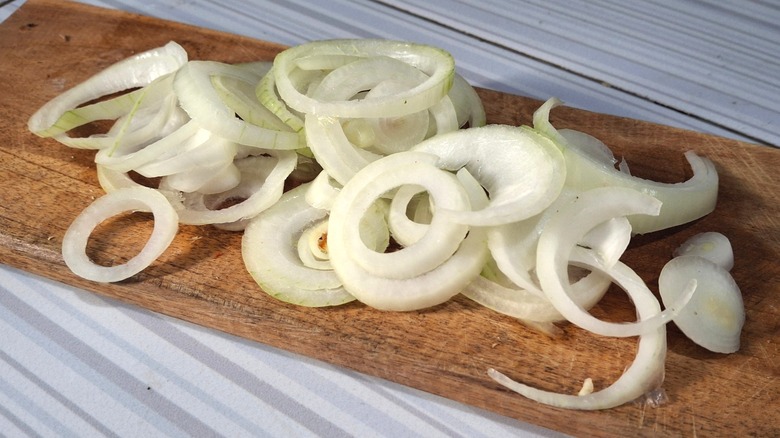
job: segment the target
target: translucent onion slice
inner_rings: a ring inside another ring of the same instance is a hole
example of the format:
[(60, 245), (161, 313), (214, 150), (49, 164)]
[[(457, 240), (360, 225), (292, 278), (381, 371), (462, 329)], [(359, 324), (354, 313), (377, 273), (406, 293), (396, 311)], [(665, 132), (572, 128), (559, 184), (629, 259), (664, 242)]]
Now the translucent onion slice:
[[(420, 263), (430, 266), (430, 260), (445, 260), (426, 272), (400, 279), (399, 272), (415, 274), (416, 267), (407, 260), (393, 255), (399, 253), (409, 257), (417, 257), (413, 252), (402, 253), (408, 248), (389, 254), (376, 253), (375, 258), (392, 260), (400, 265), (384, 263), (372, 266), (370, 273), (353, 252), (355, 240), (350, 237), (355, 217), (360, 218), (371, 201), (395, 188), (406, 180), (413, 179), (435, 194), (437, 200), (451, 197), (467, 199), (465, 192), (453, 177), (441, 177), (446, 174), (434, 166), (436, 156), (408, 151), (384, 157), (361, 170), (342, 190), (334, 202), (330, 217), (329, 236), (329, 254), (334, 270), (342, 281), (346, 289), (362, 302), (378, 309), (401, 311), (421, 309), (442, 303), (458, 293), (464, 286), (477, 277), (487, 259), (486, 241), (483, 230), (471, 229), (465, 239), (458, 241), (456, 251), (446, 259), (449, 249), (439, 250), (440, 254), (428, 254), (429, 249), (422, 246), (414, 247), (426, 256)], [(441, 190), (455, 191), (446, 197)], [(461, 235), (460, 230), (454, 236)]]
[(272, 67), (268, 74), (265, 74), (255, 88), (255, 94), (260, 103), (275, 115), (287, 126), (295, 132), (299, 133), (303, 132), (304, 126), (303, 118), (301, 114), (289, 108), (286, 104), (279, 96), (276, 89), (276, 83)]
[[(127, 90), (133, 88), (146, 86), (157, 78), (176, 71), (187, 62), (187, 53), (181, 46), (174, 42), (170, 42), (166, 45), (142, 52), (113, 64), (54, 98), (45, 104), (31, 116), (28, 122), (28, 129), (37, 135), (48, 136), (63, 132), (73, 126), (72, 122), (67, 120), (59, 121), (66, 112), (88, 102), (110, 94)], [(59, 122), (64, 123), (62, 127), (53, 126)]]
[(683, 255), (696, 255), (707, 259), (722, 267), (724, 270), (730, 271), (734, 264), (734, 256), (732, 247), (728, 238), (721, 233), (715, 232), (704, 232), (695, 235), (688, 239), (678, 248), (673, 252), (675, 257)]
[[(62, 247), (63, 259), (72, 272), (86, 279), (98, 282), (117, 282), (128, 278), (140, 272), (156, 260), (168, 247), (173, 240), (178, 230), (178, 219), (175, 211), (164, 196), (155, 190), (139, 186), (118, 189), (97, 199), (80, 213), (68, 228), (63, 238)], [(100, 266), (90, 260), (86, 253), (89, 237), (97, 226), (105, 220), (124, 212), (151, 212), (154, 217), (154, 227), (150, 238), (139, 253), (123, 264), (112, 266)]]
[(159, 157), (151, 162), (138, 166), (134, 170), (145, 177), (159, 177), (206, 168), (212, 169), (217, 168), (221, 169), (232, 163), (238, 151), (239, 145), (235, 143), (205, 131), (203, 136), (194, 136), (192, 145), (174, 155)]
[[(212, 195), (207, 195), (196, 193), (182, 193), (166, 190), (164, 192), (177, 211), (181, 223), (193, 225), (220, 224), (227, 226), (233, 224), (229, 229), (240, 230), (246, 226), (246, 221), (276, 203), (283, 193), (285, 179), (290, 175), (297, 161), (296, 153), (292, 151), (276, 150), (268, 150), (266, 155), (248, 157), (234, 162), (241, 173), (241, 182), (235, 187), (228, 191)], [(238, 203), (222, 208), (225, 203), (237, 199)]]
[(456, 73), (454, 77), (453, 85), (449, 94), (449, 96), (457, 112), (458, 126), (463, 127), (477, 127), (486, 125), (486, 115), (483, 104), (480, 97), (472, 86), (460, 75)]
[(308, 187), (304, 184), (285, 193), (278, 202), (249, 221), (242, 238), (242, 254), (247, 270), (263, 291), (280, 300), (293, 304), (311, 307), (336, 306), (355, 300), (342, 286), (341, 282), (332, 270), (311, 268), (304, 265), (297, 251), (297, 242), (304, 231), (327, 218), (328, 211), (311, 207), (305, 202), (305, 193)]
[(194, 168), (184, 171), (164, 176), (160, 182), (160, 188), (188, 193), (191, 192), (198, 192), (204, 195), (212, 195), (222, 193), (237, 187), (241, 181), (241, 171), (232, 161), (228, 162), (222, 161), (207, 166)]
[(73, 147), (99, 149), (104, 145), (94, 142), (94, 148), (85, 138), (71, 138), (66, 133), (70, 130), (88, 123), (100, 120), (111, 120), (126, 116), (133, 120), (135, 115), (146, 110), (153, 113), (158, 113), (157, 108), (166, 106), (164, 101), (172, 97), (175, 103), (172, 86), (174, 74), (170, 73), (155, 79), (147, 85), (124, 94), (68, 110), (58, 119), (54, 126), (40, 133), (41, 136), (52, 136), (69, 146)]
[[(270, 70), (272, 63), (259, 62), (250, 64), (235, 65), (235, 67), (249, 70), (255, 77), (249, 76), (239, 78), (227, 75), (215, 75), (211, 77), (211, 81), (219, 98), (243, 120), (255, 125), (280, 131), (292, 131), (289, 127), (258, 100), (255, 91), (256, 86), (262, 76)], [(257, 80), (247, 80), (251, 78)]]
[(198, 124), (193, 121), (188, 121), (167, 135), (162, 136), (150, 144), (142, 145), (135, 145), (127, 150), (123, 147), (116, 150), (107, 148), (102, 149), (95, 154), (95, 163), (120, 172), (128, 172), (160, 158), (175, 156), (185, 150), (191, 149), (207, 141), (211, 134), (209, 131), (200, 128)]
[[(302, 113), (322, 116), (356, 118), (397, 117), (427, 109), (441, 100), (451, 89), (454, 73), (454, 60), (449, 53), (441, 49), (424, 45), (387, 40), (369, 39), (359, 40), (333, 40), (313, 42), (289, 48), (275, 57), (273, 71), (276, 87), (280, 97), (288, 106)], [(300, 90), (295, 87), (290, 77), (293, 70), (300, 68), (299, 60), (315, 56), (321, 58), (328, 56), (336, 56), (341, 63), (344, 59), (382, 56), (401, 60), (417, 68), (430, 77), (426, 81), (404, 92), (389, 96), (353, 101), (348, 100), (320, 101), (307, 95), (305, 90)]]
[[(712, 212), (716, 204), (718, 191), (718, 174), (713, 162), (690, 151), (686, 152), (685, 157), (693, 170), (693, 176), (686, 181), (678, 183), (663, 183), (637, 177), (621, 171), (608, 164), (604, 160), (578, 146), (581, 141), (588, 144), (598, 140), (577, 131), (565, 130), (557, 130), (549, 121), (550, 110), (561, 103), (558, 99), (550, 99), (534, 113), (534, 128), (557, 143), (566, 157), (567, 175), (567, 184), (581, 190), (605, 186), (614, 186), (631, 188), (650, 195), (661, 201), (663, 205), (659, 214), (655, 216), (633, 216), (629, 217), (634, 233), (642, 234), (684, 224), (704, 216)], [(592, 145), (586, 145), (584, 149), (592, 149)]]
[(634, 190), (620, 187), (606, 187), (589, 190), (580, 194), (573, 202), (559, 210), (557, 214), (550, 219), (539, 237), (537, 252), (537, 275), (542, 289), (553, 305), (568, 321), (587, 330), (600, 335), (622, 337), (641, 335), (667, 322), (679, 311), (679, 307), (668, 309), (651, 318), (646, 315), (644, 321), (621, 323), (603, 321), (593, 316), (576, 303), (569, 285), (568, 276), (568, 269), (573, 252), (578, 242), (582, 240), (585, 234), (600, 224), (613, 218), (635, 214), (657, 214), (660, 209), (660, 202), (652, 197)]
[(430, 153), (439, 156), (438, 166), (444, 169), (455, 170), (465, 167), (482, 185), (488, 193), (490, 201), (486, 207), (479, 210), (439, 210), (439, 213), (446, 214), (450, 220), (460, 223), (481, 226), (494, 226), (522, 220), (538, 214), (554, 201), (562, 189), (567, 172), (562, 155), (552, 142), (528, 128), (499, 125), (488, 125), (444, 134), (433, 137), (415, 146), (414, 151)]
[(308, 186), (305, 197), (306, 201), (310, 206), (321, 209), (330, 210), (335, 199), (342, 187), (325, 171), (321, 171)]
[[(544, 295), (540, 295), (535, 289), (527, 289), (511, 285), (504, 285), (483, 277), (479, 277), (463, 289), (462, 294), (468, 298), (494, 311), (517, 318), (525, 322), (544, 323), (558, 322), (566, 319), (555, 308)], [(591, 272), (574, 283), (571, 287), (573, 296), (577, 298), (577, 303), (584, 308), (589, 308), (596, 304), (604, 295), (612, 281), (609, 276), (598, 272)]]
[(354, 146), (347, 137), (339, 119), (331, 117), (319, 117), (312, 115), (305, 115), (305, 134), (307, 145), (324, 170), (341, 185), (346, 184), (357, 172), (368, 164), (383, 156)]
[(532, 277), (532, 273), (536, 265), (538, 239), (546, 223), (557, 211), (560, 207), (572, 201), (578, 192), (570, 189), (564, 188), (552, 204), (542, 212), (532, 217), (527, 219), (489, 228), (487, 232), (489, 249), (498, 269), (516, 286), (539, 296), (545, 296), (538, 284)]
[(220, 98), (220, 94), (215, 88), (211, 78), (215, 76), (226, 76), (252, 84), (259, 83), (260, 77), (249, 70), (234, 65), (210, 61), (190, 61), (176, 72), (173, 86), (182, 108), (202, 127), (222, 137), (240, 144), (269, 149), (279, 149), (288, 150), (297, 149), (303, 146), (297, 133), (284, 129), (268, 128), (237, 118), (235, 110), (231, 108)]
[[(488, 370), (488, 375), (502, 385), (524, 396), (541, 403), (566, 409), (589, 410), (609, 409), (630, 402), (659, 387), (664, 380), (664, 364), (667, 350), (665, 325), (660, 324), (650, 331), (640, 335), (636, 355), (632, 363), (617, 380), (604, 389), (581, 395), (571, 395), (542, 390), (513, 380), (504, 374), (492, 368)], [(659, 302), (649, 289), (621, 284), (630, 294), (632, 300), (636, 306), (639, 320), (643, 321), (655, 318), (661, 311)], [(614, 278), (619, 281), (633, 277), (632, 271), (620, 262), (609, 268), (603, 267)], [(582, 262), (599, 263), (598, 257), (585, 251), (577, 250), (574, 255), (583, 255)]]
[(659, 276), (659, 291), (664, 304), (679, 300), (680, 296), (686, 294), (683, 285), (692, 280), (698, 282), (697, 290), (690, 301), (673, 320), (685, 335), (699, 345), (711, 351), (721, 353), (734, 353), (740, 348), (740, 336), (745, 320), (745, 310), (740, 289), (728, 271), (720, 265), (706, 258), (695, 255), (682, 255), (674, 258), (665, 265)]
[(374, 203), (392, 190), (405, 184), (413, 184), (426, 189), (437, 208), (460, 209), (470, 209), (468, 196), (454, 175), (432, 165), (437, 157), (416, 153), (397, 153), (381, 159), (357, 174), (344, 187), (332, 206), (330, 235), (331, 247), (344, 248), (353, 262), (370, 275), (396, 279), (416, 277), (437, 267), (450, 257), (459, 247), (468, 230), (467, 226), (453, 223), (435, 214), (424, 235), (411, 245), (390, 253), (379, 253), (367, 247), (360, 234), (359, 221)]
[(393, 196), (388, 214), (388, 225), (392, 236), (398, 243), (404, 246), (409, 246), (420, 240), (428, 230), (428, 225), (430, 222), (421, 223), (416, 221), (409, 217), (409, 210), (414, 208), (415, 204), (421, 201), (421, 197), (428, 203), (428, 196), (421, 196), (426, 193), (425, 188), (421, 186), (407, 184), (399, 188)]

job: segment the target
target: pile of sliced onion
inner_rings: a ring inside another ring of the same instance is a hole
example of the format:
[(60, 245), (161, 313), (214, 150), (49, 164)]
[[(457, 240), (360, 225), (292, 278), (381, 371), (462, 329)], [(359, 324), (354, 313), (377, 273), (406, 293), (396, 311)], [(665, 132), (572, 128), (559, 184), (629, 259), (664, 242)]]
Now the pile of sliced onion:
[[(331, 40), (304, 44), (281, 52), (272, 63), (227, 64), (213, 61), (189, 61), (183, 48), (174, 42), (123, 60), (51, 100), (29, 119), (30, 131), (77, 148), (94, 149), (98, 179), (107, 194), (85, 209), (68, 230), (62, 245), (65, 262), (76, 274), (98, 282), (119, 281), (141, 272), (167, 249), (180, 223), (243, 230), (242, 253), (248, 272), (266, 293), (282, 301), (303, 306), (335, 306), (356, 300), (383, 311), (411, 311), (438, 305), (459, 294), (540, 330), (555, 331), (554, 323), (566, 321), (601, 336), (640, 338), (636, 359), (616, 382), (599, 390), (589, 380), (577, 396), (533, 389), (491, 369), (488, 374), (502, 385), (542, 403), (573, 409), (602, 409), (620, 405), (658, 389), (663, 381), (667, 323), (673, 321), (695, 342), (711, 351), (736, 352), (745, 315), (740, 293), (729, 273), (734, 261), (728, 239), (717, 233), (702, 234), (681, 247), (660, 273), (659, 288), (665, 309), (644, 281), (621, 258), (633, 235), (678, 226), (711, 213), (717, 200), (718, 176), (712, 161), (687, 151), (694, 177), (674, 185), (634, 177), (604, 143), (583, 132), (552, 127), (548, 113), (561, 102), (552, 98), (536, 111), (532, 126), (488, 125), (479, 95), (456, 71), (452, 55), (432, 46), (385, 40)], [(152, 212), (156, 227), (142, 252), (122, 266), (97, 266), (85, 255), (88, 237), (102, 220), (131, 209)], [(613, 283), (625, 292), (637, 308), (637, 321), (621, 323), (600, 320), (589, 313)], [(74, 128), (106, 118), (114, 122), (107, 131), (87, 137), (70, 136)]]

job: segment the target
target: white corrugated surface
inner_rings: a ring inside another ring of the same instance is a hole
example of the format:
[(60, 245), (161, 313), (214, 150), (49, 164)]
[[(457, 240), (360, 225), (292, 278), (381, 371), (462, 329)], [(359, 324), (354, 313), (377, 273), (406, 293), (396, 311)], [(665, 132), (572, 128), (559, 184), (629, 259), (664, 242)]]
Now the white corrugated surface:
[[(400, 436), (551, 436), (555, 434), (424, 393), (164, 317), (5, 267), (0, 267), (0, 331), (3, 337), (0, 355), (0, 433), (9, 436)], [(476, 85), (543, 99), (555, 95), (574, 106), (774, 145), (780, 144), (780, 50), (780, 8), (772, 2), (738, 2), (622, 1), (614, 0), (580, 1), (467, 2), (431, 0), (417, 2), (339, 1), (241, 2), (140, 0), (87, 2), (287, 44), (332, 37), (370, 37), (401, 38), (443, 46), (454, 54), (461, 72)], [(23, 1), (0, 2), (0, 20), (10, 15)]]

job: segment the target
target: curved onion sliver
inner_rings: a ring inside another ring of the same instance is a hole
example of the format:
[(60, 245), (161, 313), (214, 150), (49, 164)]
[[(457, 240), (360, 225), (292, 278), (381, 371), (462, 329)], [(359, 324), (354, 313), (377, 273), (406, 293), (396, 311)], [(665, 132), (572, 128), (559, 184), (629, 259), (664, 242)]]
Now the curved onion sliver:
[[(495, 369), (488, 369), (488, 375), (502, 385), (524, 396), (539, 402), (553, 406), (570, 409), (589, 410), (606, 409), (618, 406), (634, 400), (659, 387), (664, 380), (664, 365), (666, 354), (666, 324), (659, 324), (653, 329), (640, 335), (635, 359), (619, 378), (609, 386), (601, 390), (581, 395), (571, 395), (541, 390), (515, 381)], [(644, 321), (656, 317), (661, 311), (660, 304), (653, 294), (645, 287), (633, 287), (627, 284), (620, 284), (625, 280), (629, 280), (636, 275), (622, 263), (617, 263), (610, 268), (603, 266), (604, 272), (608, 273), (628, 292), (636, 306), (639, 320)], [(600, 264), (599, 257), (580, 248), (573, 252), (573, 259), (592, 265)]]

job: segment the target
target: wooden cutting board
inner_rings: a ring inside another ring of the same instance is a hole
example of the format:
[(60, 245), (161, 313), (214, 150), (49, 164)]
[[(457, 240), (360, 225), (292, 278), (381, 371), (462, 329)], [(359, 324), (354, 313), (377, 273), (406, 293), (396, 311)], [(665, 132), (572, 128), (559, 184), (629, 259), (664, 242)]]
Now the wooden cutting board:
[[(601, 412), (569, 412), (531, 402), (494, 384), (484, 373), (493, 366), (518, 380), (550, 390), (576, 393), (585, 377), (592, 377), (598, 390), (615, 380), (634, 356), (636, 339), (609, 339), (593, 336), (565, 323), (560, 339), (550, 339), (460, 297), (428, 311), (386, 314), (356, 303), (333, 309), (309, 309), (282, 304), (264, 295), (244, 270), (240, 255), (240, 234), (207, 227), (183, 227), (169, 250), (147, 270), (128, 281), (112, 285), (97, 284), (77, 278), (64, 266), (60, 254), (60, 241), (71, 220), (101, 192), (92, 162), (94, 152), (73, 150), (30, 134), (25, 127), (28, 116), (47, 100), (99, 70), (131, 54), (175, 40), (187, 49), (193, 58), (231, 62), (272, 59), (280, 45), (125, 13), (54, 0), (29, 0), (0, 27), (0, 239), (2, 263), (182, 319), (366, 373), (566, 433), (588, 436), (780, 436), (778, 342), (780, 307), (780, 270), (779, 189), (780, 150), (632, 120), (565, 108), (554, 110), (553, 124), (583, 130), (607, 142), (619, 156), (625, 156), (636, 175), (672, 182), (690, 177), (682, 153), (690, 148), (715, 160), (722, 179), (717, 211), (695, 223), (636, 239), (624, 260), (654, 288), (658, 272), (678, 244), (699, 231), (720, 231), (732, 239), (737, 260), (732, 272), (743, 292), (747, 315), (740, 352), (730, 355), (711, 354), (692, 344), (673, 326), (669, 326), (669, 350), (664, 388), (669, 401), (656, 409), (636, 402)], [(104, 262), (141, 246), (149, 232), (148, 221), (116, 221), (94, 235), (90, 255)], [(528, 124), (539, 101), (480, 89), (491, 123)], [(635, 312), (621, 293), (614, 292), (593, 310), (597, 316), (629, 320)]]

